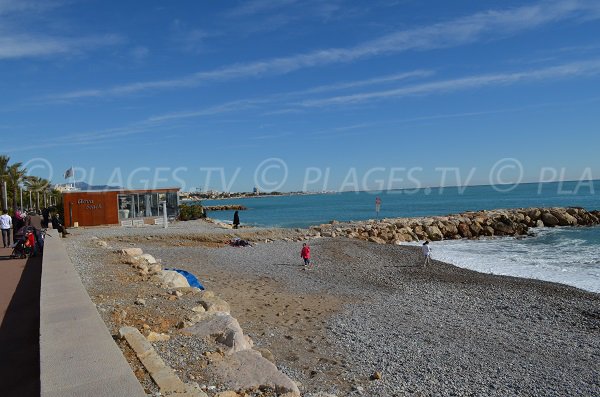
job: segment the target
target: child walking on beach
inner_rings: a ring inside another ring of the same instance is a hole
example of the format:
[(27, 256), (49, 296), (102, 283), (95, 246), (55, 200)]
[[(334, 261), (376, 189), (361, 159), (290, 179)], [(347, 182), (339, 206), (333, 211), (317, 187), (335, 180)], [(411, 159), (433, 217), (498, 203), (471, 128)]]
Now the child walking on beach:
[(431, 249), (429, 245), (429, 241), (425, 241), (422, 246), (422, 251), (425, 258), (424, 266), (425, 266), (431, 262), (430, 255), (431, 257)]
[(303, 246), (300, 255), (301, 257), (304, 261), (304, 269), (312, 269), (312, 266), (310, 260), (310, 246), (307, 245), (307, 243), (303, 243)]

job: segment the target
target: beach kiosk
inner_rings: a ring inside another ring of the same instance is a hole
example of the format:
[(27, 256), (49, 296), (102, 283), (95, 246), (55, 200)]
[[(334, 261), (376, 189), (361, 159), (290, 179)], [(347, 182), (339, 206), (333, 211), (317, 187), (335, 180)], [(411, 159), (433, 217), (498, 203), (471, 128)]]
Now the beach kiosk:
[(164, 215), (164, 201), (166, 204), (167, 218), (176, 218), (179, 214), (179, 201), (178, 196), (179, 188), (164, 188), (160, 189), (130, 190), (120, 189), (77, 191), (66, 191), (62, 194), (64, 209), (65, 225), (72, 228), (74, 225), (83, 226), (113, 225), (130, 226), (142, 226), (146, 224), (162, 224)]

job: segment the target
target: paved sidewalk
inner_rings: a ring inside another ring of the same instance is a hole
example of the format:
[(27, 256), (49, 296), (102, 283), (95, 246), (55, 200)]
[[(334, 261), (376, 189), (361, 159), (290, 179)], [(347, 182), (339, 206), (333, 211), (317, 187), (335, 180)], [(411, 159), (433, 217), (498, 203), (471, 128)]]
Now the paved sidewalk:
[(27, 259), (9, 259), (12, 249), (0, 248), (0, 389), (0, 394), (7, 397), (12, 396), (28, 397), (40, 395), (40, 361), (39, 342), (40, 298), (41, 265), (42, 261), (41, 256)]

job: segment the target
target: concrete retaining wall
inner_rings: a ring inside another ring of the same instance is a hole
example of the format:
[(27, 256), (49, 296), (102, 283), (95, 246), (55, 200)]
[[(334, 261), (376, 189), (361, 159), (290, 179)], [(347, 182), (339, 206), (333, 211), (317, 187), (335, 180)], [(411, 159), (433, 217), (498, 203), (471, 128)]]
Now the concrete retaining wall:
[(42, 397), (89, 396), (145, 396), (144, 391), (118, 347), (115, 343), (91, 300), (69, 258), (63, 243), (56, 230), (50, 230), (45, 242), (41, 286), (40, 309), (40, 351), (41, 393)]

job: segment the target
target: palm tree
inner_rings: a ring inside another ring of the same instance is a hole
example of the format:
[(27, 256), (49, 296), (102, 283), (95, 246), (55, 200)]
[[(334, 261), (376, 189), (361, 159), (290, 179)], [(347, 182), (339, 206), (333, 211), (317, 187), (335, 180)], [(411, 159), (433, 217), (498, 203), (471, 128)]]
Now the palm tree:
[(7, 174), (8, 166), (10, 159), (8, 156), (4, 155), (0, 155), (0, 177), (1, 177), (3, 181), (6, 174)]
[(8, 177), (12, 190), (12, 208), (15, 213), (17, 209), (17, 196), (19, 185), (25, 180), (27, 172), (26, 168), (21, 168), (22, 164), (20, 162), (11, 165), (8, 169)]
[(24, 180), (26, 186), (30, 194), (34, 192), (40, 193), (47, 189), (50, 184), (48, 180), (35, 176), (27, 176)]
[(3, 195), (2, 200), (3, 200), (2, 204), (4, 204), (5, 195), (9, 194), (7, 193), (9, 192), (4, 191), (4, 183), (7, 179), (8, 168), (8, 164), (10, 160), (9, 156), (4, 155), (0, 155), (0, 184), (2, 189)]
[(52, 186), (50, 193), (50, 195), (53, 199), (54, 206), (55, 206), (61, 201), (62, 195), (60, 191), (53, 187)]

